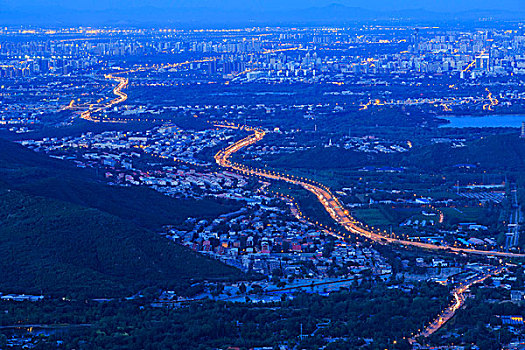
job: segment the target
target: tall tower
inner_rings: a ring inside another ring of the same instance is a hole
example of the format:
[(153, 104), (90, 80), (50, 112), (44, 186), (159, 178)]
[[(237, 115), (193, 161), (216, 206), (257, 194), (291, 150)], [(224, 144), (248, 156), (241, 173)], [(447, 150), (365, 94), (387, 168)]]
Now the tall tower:
[(417, 53), (419, 52), (420, 38), (419, 32), (419, 28), (415, 28), (413, 36), (414, 51)]
[(525, 121), (522, 122), (521, 131), (520, 138), (523, 139), (525, 139)]

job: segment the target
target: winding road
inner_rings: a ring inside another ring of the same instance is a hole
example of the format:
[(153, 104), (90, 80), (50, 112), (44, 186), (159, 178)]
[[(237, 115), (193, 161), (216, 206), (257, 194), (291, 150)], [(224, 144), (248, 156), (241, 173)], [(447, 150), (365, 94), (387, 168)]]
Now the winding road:
[(108, 74), (103, 77), (118, 82), (118, 84), (113, 90), (113, 92), (117, 97), (113, 99), (105, 105), (94, 110), (89, 109), (81, 113), (80, 118), (91, 121), (97, 122), (101, 120), (97, 118), (92, 118), (92, 113), (97, 113), (112, 107), (113, 106), (123, 102), (127, 100), (127, 95), (122, 90), (127, 87), (128, 83), (128, 79), (123, 77), (114, 76), (110, 74)]
[[(451, 247), (401, 239), (393, 235), (389, 236), (381, 232), (359, 222), (353, 218), (327, 186), (309, 179), (281, 173), (274, 171), (250, 167), (231, 161), (231, 156), (241, 150), (262, 140), (267, 133), (262, 129), (228, 123), (214, 125), (218, 127), (244, 130), (252, 133), (252, 134), (234, 143), (217, 153), (214, 158), (219, 166), (251, 176), (256, 176), (271, 180), (282, 181), (299, 186), (314, 194), (334, 221), (346, 229), (347, 233), (339, 234), (326, 229), (325, 232), (338, 238), (347, 239), (351, 235), (368, 239), (381, 244), (396, 244), (402, 246), (410, 246), (425, 249), (460, 254), (473, 254), (487, 256), (524, 258), (525, 254), (519, 254), (504, 252)], [(439, 314), (436, 319), (415, 336), (409, 339), (409, 343), (415, 343), (417, 337), (428, 337), (442, 327), (449, 319), (453, 317), (458, 309), (462, 307), (465, 301), (465, 292), (473, 285), (481, 282), (487, 278), (502, 271), (501, 267), (491, 269), (482, 275), (477, 275), (470, 279), (463, 282), (453, 290), (454, 302)], [(114, 87), (113, 92), (116, 97), (103, 106), (93, 110), (89, 109), (81, 113), (81, 118), (94, 122), (105, 121), (100, 117), (92, 118), (92, 113), (98, 113), (127, 100), (127, 96), (122, 90), (128, 86), (128, 79), (109, 74), (104, 76), (119, 83)], [(490, 93), (491, 106), (497, 104), (497, 100), (492, 101)]]
[[(347, 238), (352, 234), (383, 244), (396, 244), (446, 252), (472, 254), (500, 257), (525, 257), (525, 254), (519, 254), (506, 252), (492, 251), (453, 247), (400, 239), (393, 234), (388, 236), (384, 233), (369, 227), (355, 220), (343, 206), (337, 197), (333, 195), (330, 189), (323, 184), (304, 178), (285, 174), (274, 171), (248, 167), (230, 160), (231, 156), (242, 149), (258, 142), (264, 138), (266, 131), (257, 128), (226, 123), (214, 125), (218, 127), (243, 130), (252, 132), (252, 134), (234, 143), (223, 150), (219, 151), (214, 157), (217, 164), (223, 167), (240, 172), (247, 175), (263, 177), (272, 180), (284, 181), (301, 187), (314, 194), (335, 222), (345, 228), (348, 232), (343, 236)], [(105, 105), (94, 110), (87, 110), (81, 113), (80, 118), (94, 122), (103, 121), (100, 117), (92, 118), (92, 113), (100, 112), (127, 100), (127, 95), (122, 90), (128, 86), (128, 78), (108, 74), (104, 77), (118, 82), (112, 92), (117, 96)], [(334, 232), (334, 236), (339, 237)]]
[(217, 164), (222, 167), (237, 171), (246, 175), (263, 177), (267, 179), (282, 181), (300, 186), (315, 195), (324, 208), (336, 223), (345, 228), (349, 232), (344, 235), (347, 239), (352, 234), (374, 241), (381, 244), (394, 244), (432, 250), (462, 254), (473, 254), (486, 256), (524, 258), (525, 254), (520, 254), (505, 252), (452, 247), (414, 241), (397, 238), (395, 235), (388, 236), (377, 230), (375, 230), (355, 220), (343, 206), (337, 197), (333, 195), (330, 189), (324, 185), (308, 179), (285, 174), (274, 171), (250, 167), (237, 163), (231, 161), (231, 156), (242, 149), (258, 142), (262, 140), (266, 134), (265, 130), (246, 126), (235, 125), (236, 124), (218, 124), (214, 126), (219, 127), (244, 130), (252, 132), (252, 134), (232, 144), (226, 148), (218, 152), (214, 157)]
[(466, 299), (465, 292), (472, 286), (482, 282), (488, 278), (500, 273), (505, 269), (500, 267), (501, 268), (491, 268), (486, 273), (475, 275), (459, 284), (453, 291), (452, 293), (454, 297), (454, 302), (440, 313), (434, 320), (419, 333), (408, 340), (412, 344), (416, 342), (416, 338), (420, 337), (427, 338), (438, 330), (448, 321), (452, 318), (455, 314), (464, 304)]

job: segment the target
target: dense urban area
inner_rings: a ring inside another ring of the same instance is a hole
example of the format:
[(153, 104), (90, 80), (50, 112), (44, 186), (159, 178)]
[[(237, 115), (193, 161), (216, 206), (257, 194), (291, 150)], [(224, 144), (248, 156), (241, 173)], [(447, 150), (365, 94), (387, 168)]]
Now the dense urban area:
[(522, 204), (525, 200), (525, 24), (493, 21), (427, 26), (390, 22), (332, 27), (246, 27), (239, 29), (178, 29), (174, 27), (0, 27), (0, 349), (389, 349), (525, 349), (525, 240)]

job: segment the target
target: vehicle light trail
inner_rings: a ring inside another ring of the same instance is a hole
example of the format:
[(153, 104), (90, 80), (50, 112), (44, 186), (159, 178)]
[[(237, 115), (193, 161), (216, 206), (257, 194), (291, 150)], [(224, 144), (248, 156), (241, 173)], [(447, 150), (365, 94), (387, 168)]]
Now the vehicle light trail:
[(488, 94), (488, 96), (487, 98), (489, 99), (490, 103), (483, 105), (483, 110), (493, 111), (493, 107), (497, 105), (498, 105), (499, 101), (495, 98), (493, 97), (492, 92), (487, 89), (489, 88), (487, 88), (485, 89)]
[(103, 76), (107, 79), (110, 79), (118, 82), (118, 84), (113, 90), (113, 94), (118, 96), (106, 104), (93, 110), (87, 110), (81, 113), (80, 118), (87, 120), (97, 122), (101, 121), (101, 119), (92, 117), (92, 113), (97, 113), (110, 108), (115, 105), (123, 102), (127, 100), (127, 95), (121, 90), (127, 87), (128, 83), (128, 79), (123, 77), (114, 76), (110, 74)]
[[(81, 113), (80, 118), (90, 121), (97, 122), (105, 121), (101, 118), (92, 116), (92, 114), (97, 113), (112, 107), (113, 106), (121, 103), (127, 100), (128, 96), (122, 90), (126, 88), (129, 82), (127, 78), (117, 76), (117, 74), (127, 74), (145, 71), (149, 69), (161, 69), (177, 68), (194, 63), (203, 63), (212, 61), (216, 59), (209, 58), (209, 59), (196, 60), (170, 64), (158, 65), (153, 65), (149, 67), (141, 67), (131, 70), (125, 71), (121, 71), (111, 74), (105, 74), (104, 77), (111, 80), (118, 82), (118, 84), (113, 90), (113, 94), (118, 96), (108, 103), (93, 110), (89, 109)], [(105, 122), (125, 122), (118, 119), (109, 119)], [(69, 105), (64, 108), (73, 108), (73, 100)]]
[(409, 343), (413, 344), (416, 342), (416, 338), (421, 337), (426, 338), (433, 334), (443, 326), (448, 321), (452, 318), (455, 314), (464, 304), (466, 299), (465, 292), (472, 286), (481, 282), (494, 275), (501, 273), (505, 269), (500, 267), (501, 268), (492, 268), (488, 271), (480, 276), (479, 274), (472, 277), (461, 283), (453, 290), (454, 302), (445, 309), (427, 326), (421, 332), (409, 339)]
[[(223, 150), (219, 151), (214, 157), (217, 164), (223, 167), (235, 170), (246, 175), (258, 176), (273, 180), (283, 181), (300, 186), (315, 195), (324, 208), (336, 223), (345, 228), (349, 233), (369, 239), (380, 244), (395, 244), (445, 252), (472, 254), (489, 256), (508, 257), (517, 257), (524, 258), (525, 254), (519, 254), (506, 252), (492, 251), (464, 248), (459, 248), (407, 240), (385, 235), (359, 222), (349, 215), (348, 211), (344, 209), (338, 198), (334, 196), (329, 188), (322, 184), (308, 179), (285, 174), (274, 171), (249, 167), (238, 163), (232, 162), (230, 158), (235, 153), (246, 147), (254, 144), (263, 139), (266, 134), (266, 131), (256, 128), (231, 124), (218, 124), (217, 127), (245, 130), (254, 133), (232, 144)], [(345, 238), (349, 237), (348, 233)]]
[(464, 73), (470, 70), (474, 67), (476, 66), (476, 57), (483, 56), (485, 54), (485, 50), (483, 50), (479, 55), (475, 56), (474, 55), (474, 60), (463, 69), (462, 72)]

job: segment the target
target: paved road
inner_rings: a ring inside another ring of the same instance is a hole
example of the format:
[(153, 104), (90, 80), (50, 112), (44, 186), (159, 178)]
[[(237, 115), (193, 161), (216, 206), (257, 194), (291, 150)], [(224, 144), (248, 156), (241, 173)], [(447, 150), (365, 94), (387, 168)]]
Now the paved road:
[(385, 233), (371, 228), (359, 222), (349, 215), (349, 211), (345, 210), (338, 198), (332, 194), (329, 188), (319, 183), (305, 178), (297, 177), (274, 171), (249, 167), (238, 163), (232, 162), (230, 158), (235, 153), (246, 147), (254, 144), (263, 139), (266, 133), (264, 130), (255, 128), (230, 124), (221, 124), (215, 126), (249, 131), (253, 133), (246, 137), (218, 152), (214, 157), (217, 164), (223, 167), (238, 171), (244, 174), (249, 175), (263, 177), (267, 179), (283, 181), (300, 186), (314, 194), (318, 199), (328, 213), (334, 220), (348, 231), (344, 237), (348, 237), (352, 234), (366, 238), (382, 244), (394, 244), (418, 247), (418, 248), (448, 252), (504, 257), (525, 257), (525, 254), (520, 254), (496, 251), (489, 251), (473, 249), (451, 247), (401, 239), (393, 235), (389, 236)]
[(127, 94), (121, 91), (128, 86), (128, 79), (123, 77), (114, 76), (110, 74), (107, 75), (105, 75), (105, 78), (117, 81), (118, 85), (113, 89), (113, 92), (117, 97), (113, 99), (109, 102), (101, 107), (94, 110), (87, 110), (81, 113), (81, 118), (86, 120), (93, 121), (99, 121), (101, 120), (92, 118), (91, 113), (97, 113), (103, 110), (110, 108), (115, 105), (123, 102), (127, 100)]
[(481, 274), (477, 274), (459, 284), (453, 291), (452, 293), (454, 297), (454, 302), (440, 313), (428, 326), (415, 336), (409, 339), (409, 343), (413, 344), (416, 342), (416, 338), (421, 337), (427, 337), (431, 335), (441, 328), (442, 326), (454, 316), (458, 309), (464, 305), (466, 299), (465, 292), (472, 286), (483, 281), (488, 278), (502, 272), (505, 269), (501, 267), (499, 268), (491, 268), (486, 272)]

